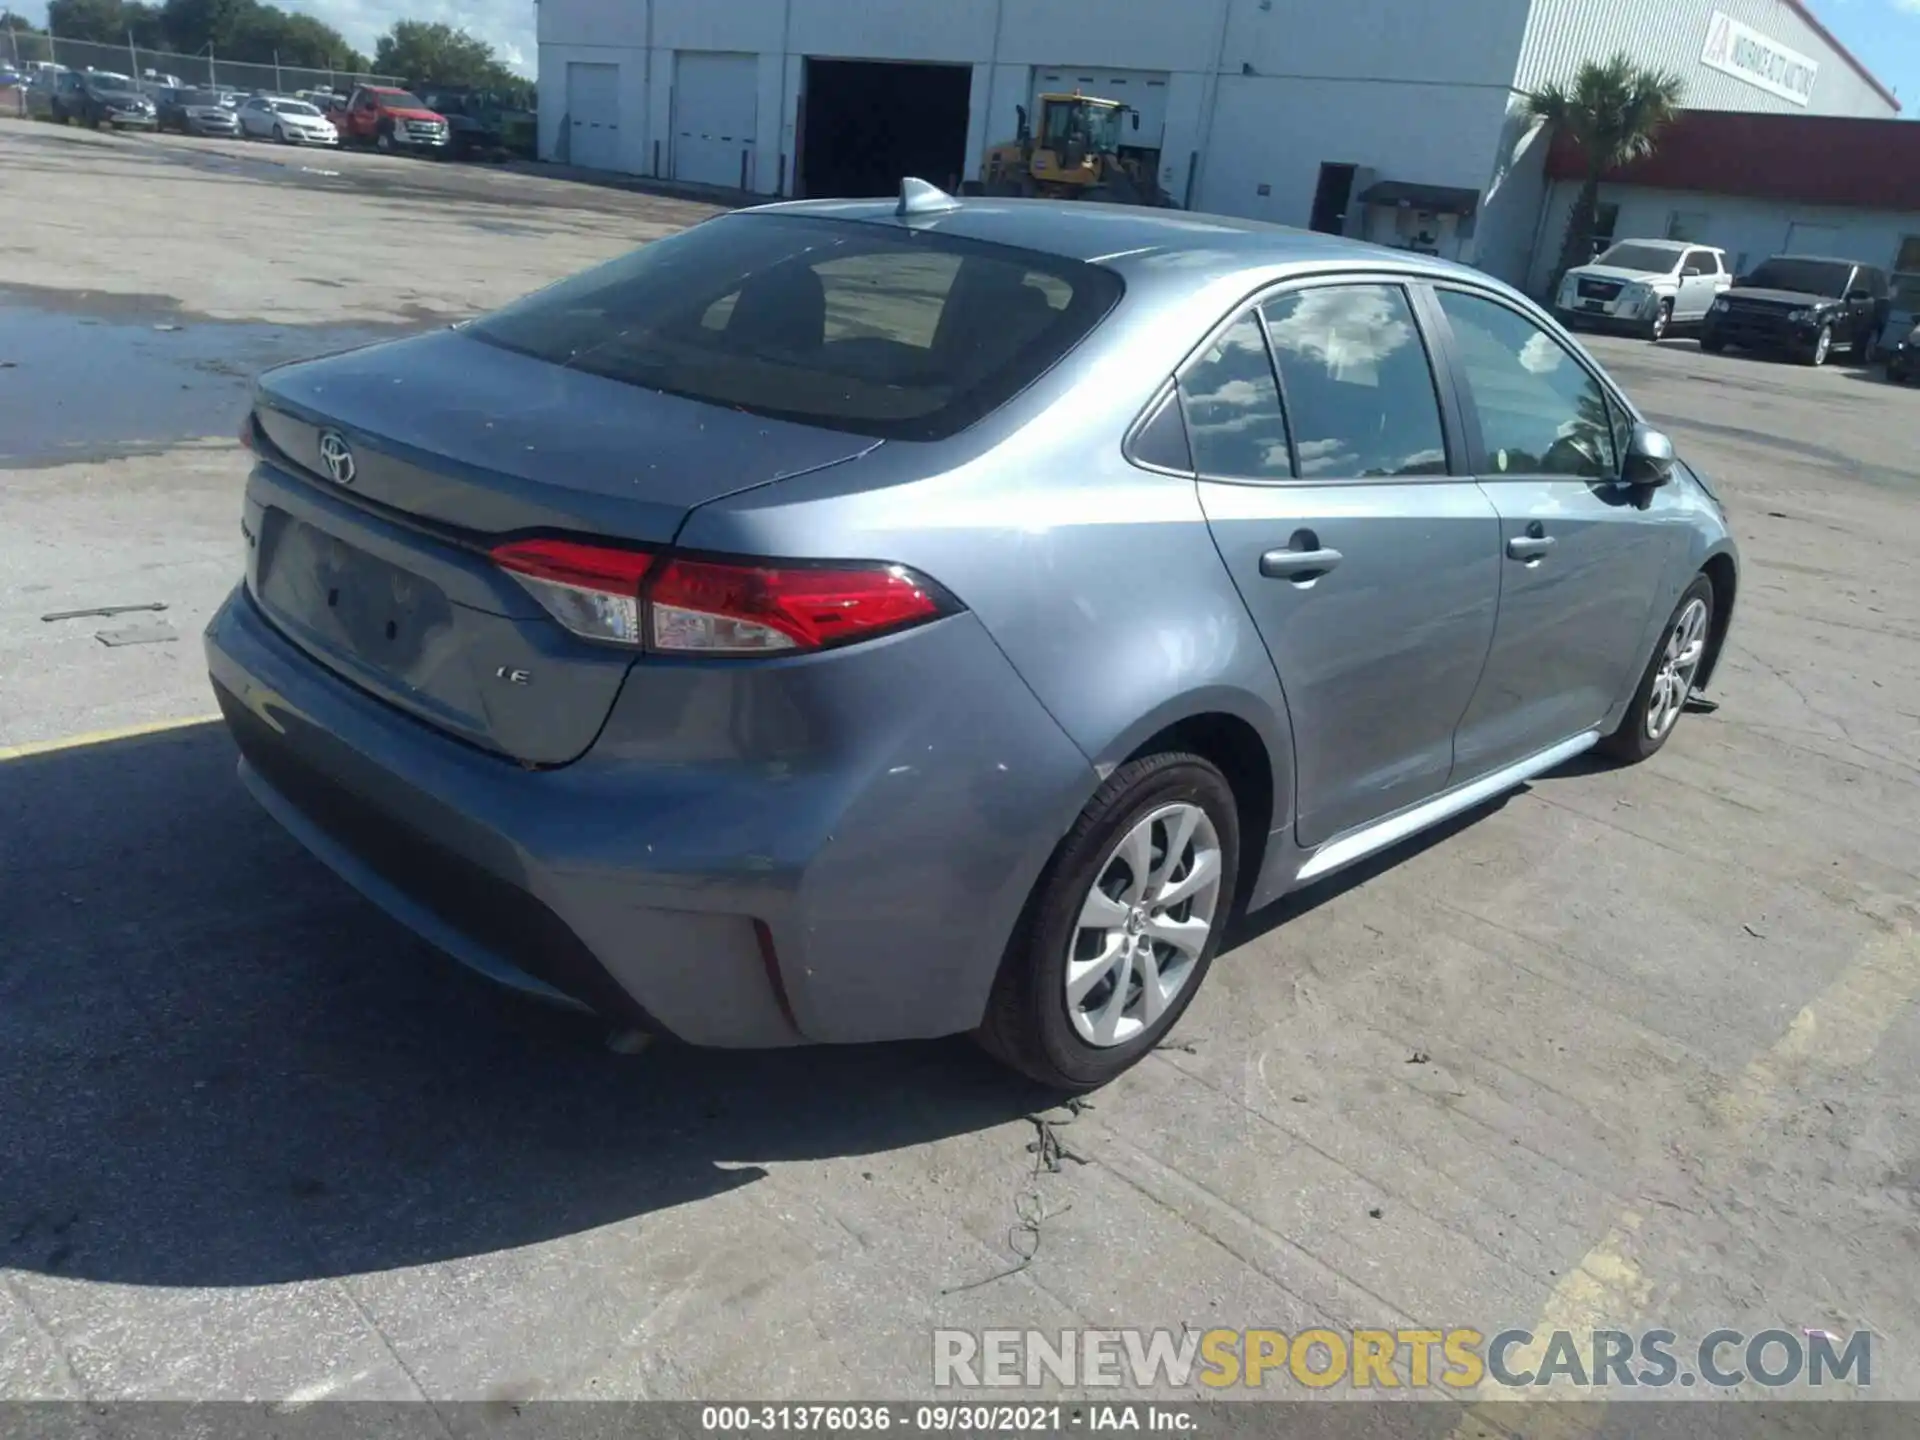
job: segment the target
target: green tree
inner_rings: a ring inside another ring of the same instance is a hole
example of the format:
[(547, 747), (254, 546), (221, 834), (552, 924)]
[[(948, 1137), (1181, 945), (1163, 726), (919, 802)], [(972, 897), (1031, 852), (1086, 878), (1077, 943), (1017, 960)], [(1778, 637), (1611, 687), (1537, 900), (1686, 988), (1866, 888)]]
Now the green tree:
[(23, 65), (51, 59), (51, 51), (44, 31), (22, 16), (10, 10), (0, 8), (0, 60)]
[(389, 32), (378, 40), (372, 66), (379, 73), (400, 77), (409, 83), (501, 88), (519, 83), (517, 77), (499, 61), (490, 43), (445, 23), (401, 20)]
[[(310, 16), (288, 12), (257, 0), (166, 0), (159, 15), (170, 48), (185, 54), (197, 54), (211, 44), (219, 59), (271, 64), (277, 55), (282, 65), (353, 71), (366, 69), (366, 59), (355, 51), (337, 30)], [(56, 5), (73, 0), (49, 0)], [(101, 0), (84, 0), (88, 3), (105, 3)]]
[(1685, 82), (1677, 74), (1640, 67), (1624, 51), (1603, 62), (1583, 63), (1569, 87), (1553, 82), (1525, 96), (1527, 116), (1578, 144), (1587, 172), (1570, 214), (1552, 284), (1556, 287), (1566, 271), (1591, 259), (1601, 177), (1609, 170), (1653, 153), (1657, 138), (1681, 105)]
[(125, 10), (121, 0), (50, 0), (48, 7), (49, 28), (57, 38), (121, 45), (126, 43)]

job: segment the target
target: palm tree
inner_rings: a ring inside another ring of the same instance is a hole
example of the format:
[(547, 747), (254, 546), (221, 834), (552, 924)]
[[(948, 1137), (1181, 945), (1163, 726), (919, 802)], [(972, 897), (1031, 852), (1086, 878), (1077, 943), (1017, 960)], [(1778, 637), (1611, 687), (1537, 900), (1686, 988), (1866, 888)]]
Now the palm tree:
[(1587, 173), (1570, 215), (1552, 282), (1555, 287), (1566, 270), (1591, 259), (1591, 246), (1597, 220), (1599, 186), (1606, 171), (1652, 154), (1658, 134), (1672, 120), (1681, 102), (1685, 82), (1678, 74), (1641, 68), (1624, 51), (1603, 62), (1584, 62), (1569, 87), (1552, 82), (1524, 97), (1527, 117), (1579, 143)]

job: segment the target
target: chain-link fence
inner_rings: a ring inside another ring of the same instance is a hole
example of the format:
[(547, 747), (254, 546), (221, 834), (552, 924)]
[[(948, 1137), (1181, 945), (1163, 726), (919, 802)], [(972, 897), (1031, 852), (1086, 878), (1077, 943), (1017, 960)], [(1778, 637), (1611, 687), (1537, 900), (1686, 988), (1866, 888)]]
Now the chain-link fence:
[(354, 71), (223, 59), (210, 50), (192, 56), (126, 44), (114, 45), (11, 30), (0, 36), (0, 58), (23, 70), (34, 64), (49, 61), (74, 70), (96, 69), (128, 75), (141, 82), (230, 88), (247, 94), (256, 91), (286, 94), (301, 90), (350, 91), (357, 82), (397, 84), (403, 80)]

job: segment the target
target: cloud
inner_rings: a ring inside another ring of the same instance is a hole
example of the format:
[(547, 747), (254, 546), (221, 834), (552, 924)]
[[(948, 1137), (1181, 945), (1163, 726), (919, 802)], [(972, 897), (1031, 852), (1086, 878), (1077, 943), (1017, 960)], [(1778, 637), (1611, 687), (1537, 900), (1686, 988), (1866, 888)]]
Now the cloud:
[(273, 0), (284, 8), (308, 14), (337, 28), (354, 47), (371, 56), (378, 39), (399, 19), (445, 22), (491, 43), (502, 62), (522, 75), (533, 76), (537, 60), (534, 0), (418, 0)]

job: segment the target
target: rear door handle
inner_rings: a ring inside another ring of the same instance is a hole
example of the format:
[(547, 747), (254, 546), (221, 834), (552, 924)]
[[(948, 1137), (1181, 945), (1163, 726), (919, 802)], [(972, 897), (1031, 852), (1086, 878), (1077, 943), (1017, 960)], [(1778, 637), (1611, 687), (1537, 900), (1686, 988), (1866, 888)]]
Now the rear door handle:
[(1316, 548), (1307, 550), (1277, 549), (1263, 553), (1260, 562), (1260, 573), (1267, 578), (1283, 578), (1302, 581), (1316, 577), (1337, 567), (1343, 558), (1340, 551), (1329, 548)]
[(1507, 553), (1510, 558), (1529, 561), (1539, 559), (1551, 551), (1556, 541), (1550, 536), (1517, 536), (1510, 538), (1507, 544)]

